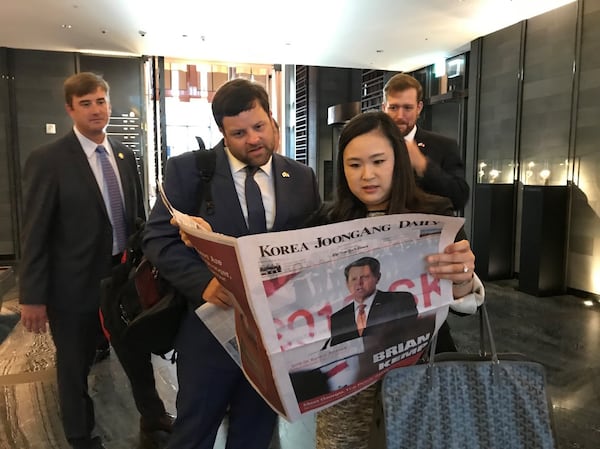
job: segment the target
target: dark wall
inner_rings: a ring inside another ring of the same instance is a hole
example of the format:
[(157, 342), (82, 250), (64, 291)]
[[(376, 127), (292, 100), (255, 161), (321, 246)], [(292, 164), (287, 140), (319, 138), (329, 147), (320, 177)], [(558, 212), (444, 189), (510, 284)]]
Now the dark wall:
[[(328, 164), (327, 161), (334, 161), (337, 150), (337, 138), (339, 134), (333, 125), (327, 125), (328, 108), (334, 105), (358, 101), (361, 99), (361, 81), (362, 71), (358, 69), (349, 69), (325, 67), (309, 67), (309, 95), (308, 120), (309, 154), (316, 157), (316, 172), (322, 196), (326, 183), (331, 183), (333, 178), (325, 175), (328, 166), (333, 164)], [(325, 190), (330, 191), (330, 186)]]
[(4, 155), (0, 161), (1, 184), (0, 193), (1, 214), (0, 223), (0, 259), (14, 261), (19, 252), (19, 234), (21, 191), (21, 169), (29, 153), (35, 148), (56, 139), (56, 135), (46, 133), (46, 124), (54, 124), (58, 133), (64, 133), (72, 124), (65, 111), (62, 90), (62, 84), (65, 77), (73, 73), (75, 68), (75, 57), (68, 53), (6, 49), (2, 49), (3, 59), (2, 99), (0, 108), (4, 123), (0, 140), (0, 154)]
[[(513, 259), (515, 272), (522, 270), (517, 261), (524, 259), (520, 251), (535, 252), (525, 235), (542, 234), (552, 224), (542, 219), (539, 229), (530, 229), (533, 221), (524, 219), (530, 208), (522, 203), (523, 185), (535, 185), (539, 187), (568, 186), (569, 195), (568, 214), (569, 222), (561, 241), (568, 249), (564, 274), (566, 287), (599, 294), (598, 267), (600, 263), (600, 153), (598, 145), (600, 136), (600, 3), (589, 0), (580, 0), (484, 37), (472, 43), (470, 70), (471, 74), (467, 143), (470, 172), (468, 176), (477, 175), (480, 163), (494, 164), (515, 176), (503, 178), (503, 182), (516, 184), (512, 211), (514, 218)], [(480, 222), (478, 214), (493, 212), (480, 209), (471, 211), (473, 218), (471, 224)], [(540, 176), (541, 169), (548, 169), (551, 173), (547, 180)], [(557, 209), (558, 203), (549, 202), (545, 207)], [(473, 247), (486, 243), (474, 240)], [(551, 217), (544, 209), (541, 216)], [(554, 251), (564, 260), (564, 254)], [(540, 271), (540, 279), (546, 274)], [(553, 278), (562, 277), (554, 273)]]
[(8, 71), (7, 60), (7, 49), (0, 47), (0, 255), (11, 255), (15, 253), (14, 237), (15, 227), (14, 218), (11, 212), (16, 207), (13, 203), (13, 192), (12, 185), (15, 183), (11, 181), (14, 176), (14, 169), (11, 156), (9, 149), (10, 143), (10, 105), (9, 90), (12, 83), (12, 78)]
[(573, 129), (574, 143), (574, 170), (571, 208), (567, 278), (569, 287), (600, 294), (600, 138), (600, 2), (586, 0), (581, 11), (581, 48), (576, 109), (576, 124)]
[[(520, 131), (520, 160), (526, 165), (530, 160), (540, 164), (563, 162), (568, 158), (571, 109), (571, 101), (573, 89), (573, 63), (575, 56), (575, 31), (577, 15), (576, 4), (574, 3), (539, 16), (531, 18), (527, 22), (525, 41), (525, 56), (523, 64), (523, 95)], [(548, 180), (550, 184), (557, 182), (564, 185), (564, 172), (559, 172), (557, 167)]]
[[(31, 151), (44, 144), (51, 142), (71, 129), (72, 123), (65, 110), (65, 102), (63, 92), (63, 83), (66, 78), (75, 72), (76, 62), (74, 54), (68, 53), (27, 50), (9, 50), (10, 69), (15, 78), (14, 85), (14, 91), (16, 110), (11, 118), (16, 123), (17, 133), (14, 151), (16, 151), (22, 168)], [(56, 134), (46, 134), (46, 124), (56, 124)]]
[(460, 132), (463, 124), (462, 107), (462, 100), (460, 101), (452, 101), (434, 104), (429, 107), (430, 111), (431, 125), (430, 130), (454, 139), (459, 143), (459, 147), (463, 148), (460, 144), (462, 136)]
[[(472, 201), (467, 207), (473, 207), (464, 214), (470, 221), (471, 243), (478, 260), (477, 265), (482, 268), (479, 272), (482, 279), (498, 279), (502, 274), (511, 276), (513, 272), (513, 259), (515, 236), (514, 223), (513, 188), (506, 188), (505, 184), (513, 184), (512, 173), (506, 173), (514, 162), (518, 129), (519, 75), (522, 47), (521, 43), (524, 24), (520, 23), (479, 39), (473, 46), (474, 51), (469, 58), (471, 67), (469, 71), (472, 75), (469, 86), (469, 128), (467, 132), (467, 179), (473, 184), (471, 189)], [(495, 182), (484, 188), (479, 188), (478, 181), (490, 181), (477, 173), (484, 170), (487, 175), (492, 169), (499, 170), (502, 174)], [(489, 233), (476, 228), (494, 222), (494, 240), (490, 239)], [(508, 248), (494, 250), (494, 242), (502, 241)], [(496, 213), (502, 213), (501, 227), (493, 220)], [(486, 207), (481, 207), (483, 201)]]
[(484, 37), (482, 41), (481, 73), (479, 99), (479, 129), (477, 147), (477, 159), (487, 161), (491, 165), (500, 161), (514, 159), (517, 127), (518, 94), (519, 86), (519, 67), (521, 48), (521, 36), (523, 24), (519, 23)]

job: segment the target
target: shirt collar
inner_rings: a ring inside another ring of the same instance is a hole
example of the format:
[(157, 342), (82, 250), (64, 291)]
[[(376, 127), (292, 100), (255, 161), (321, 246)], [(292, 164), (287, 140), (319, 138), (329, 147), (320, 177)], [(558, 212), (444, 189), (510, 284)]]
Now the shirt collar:
[[(364, 300), (362, 304), (365, 304), (365, 313), (369, 314), (368, 313), (373, 303), (375, 295), (377, 294), (377, 290), (375, 290), (375, 292)], [(356, 311), (358, 311), (359, 304), (355, 301), (354, 300), (355, 310)]]
[(415, 139), (416, 132), (417, 130), (417, 126), (415, 125), (411, 131), (405, 136), (404, 135), (404, 139), (410, 141)]
[(107, 150), (110, 154), (111, 149), (106, 134), (105, 134), (103, 142), (100, 144), (98, 144), (86, 137), (74, 126), (73, 130), (81, 145), (87, 157), (87, 158), (91, 158), (94, 153), (96, 149), (99, 145), (103, 145)]
[[(236, 158), (226, 146), (225, 151), (227, 155), (232, 172), (232, 173), (236, 173), (240, 171), (245, 169), (247, 165)], [(271, 163), (272, 159), (272, 155), (267, 162), (259, 168), (270, 178), (272, 173), (272, 165)]]

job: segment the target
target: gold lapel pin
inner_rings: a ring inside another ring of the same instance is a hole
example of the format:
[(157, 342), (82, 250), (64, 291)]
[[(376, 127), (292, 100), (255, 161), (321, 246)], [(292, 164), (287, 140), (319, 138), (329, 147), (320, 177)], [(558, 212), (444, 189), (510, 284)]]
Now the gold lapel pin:
[(290, 176), (290, 175), (287, 171), (283, 171), (281, 174), (282, 177), (285, 178), (289, 178)]
[(123, 160), (124, 158), (124, 154), (120, 152), (119, 151), (118, 156), (119, 158)]

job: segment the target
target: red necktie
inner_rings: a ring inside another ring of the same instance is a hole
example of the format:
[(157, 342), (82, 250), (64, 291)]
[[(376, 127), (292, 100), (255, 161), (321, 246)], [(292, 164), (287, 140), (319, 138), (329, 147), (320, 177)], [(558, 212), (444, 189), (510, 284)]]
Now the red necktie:
[(358, 307), (359, 309), (356, 321), (358, 330), (359, 336), (362, 336), (363, 332), (366, 327), (366, 315), (365, 311), (366, 305), (361, 303)]

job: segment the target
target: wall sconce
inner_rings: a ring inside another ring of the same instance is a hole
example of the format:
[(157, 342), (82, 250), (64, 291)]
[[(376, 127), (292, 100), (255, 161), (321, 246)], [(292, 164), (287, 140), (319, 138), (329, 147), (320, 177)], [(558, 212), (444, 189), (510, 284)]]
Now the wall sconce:
[(484, 168), (488, 165), (484, 162), (482, 162), (479, 164), (479, 168), (478, 175), (479, 183), (482, 183), (483, 179), (484, 175), (485, 177), (485, 172)]
[(489, 173), (491, 179), (490, 182), (493, 183), (495, 182), (497, 177), (500, 175), (501, 171), (495, 169), (491, 169)]
[(549, 169), (545, 168), (546, 169), (541, 170), (539, 174), (540, 177), (543, 181), (545, 186), (546, 185), (547, 185), (548, 180), (549, 176), (550, 178), (551, 172)]

